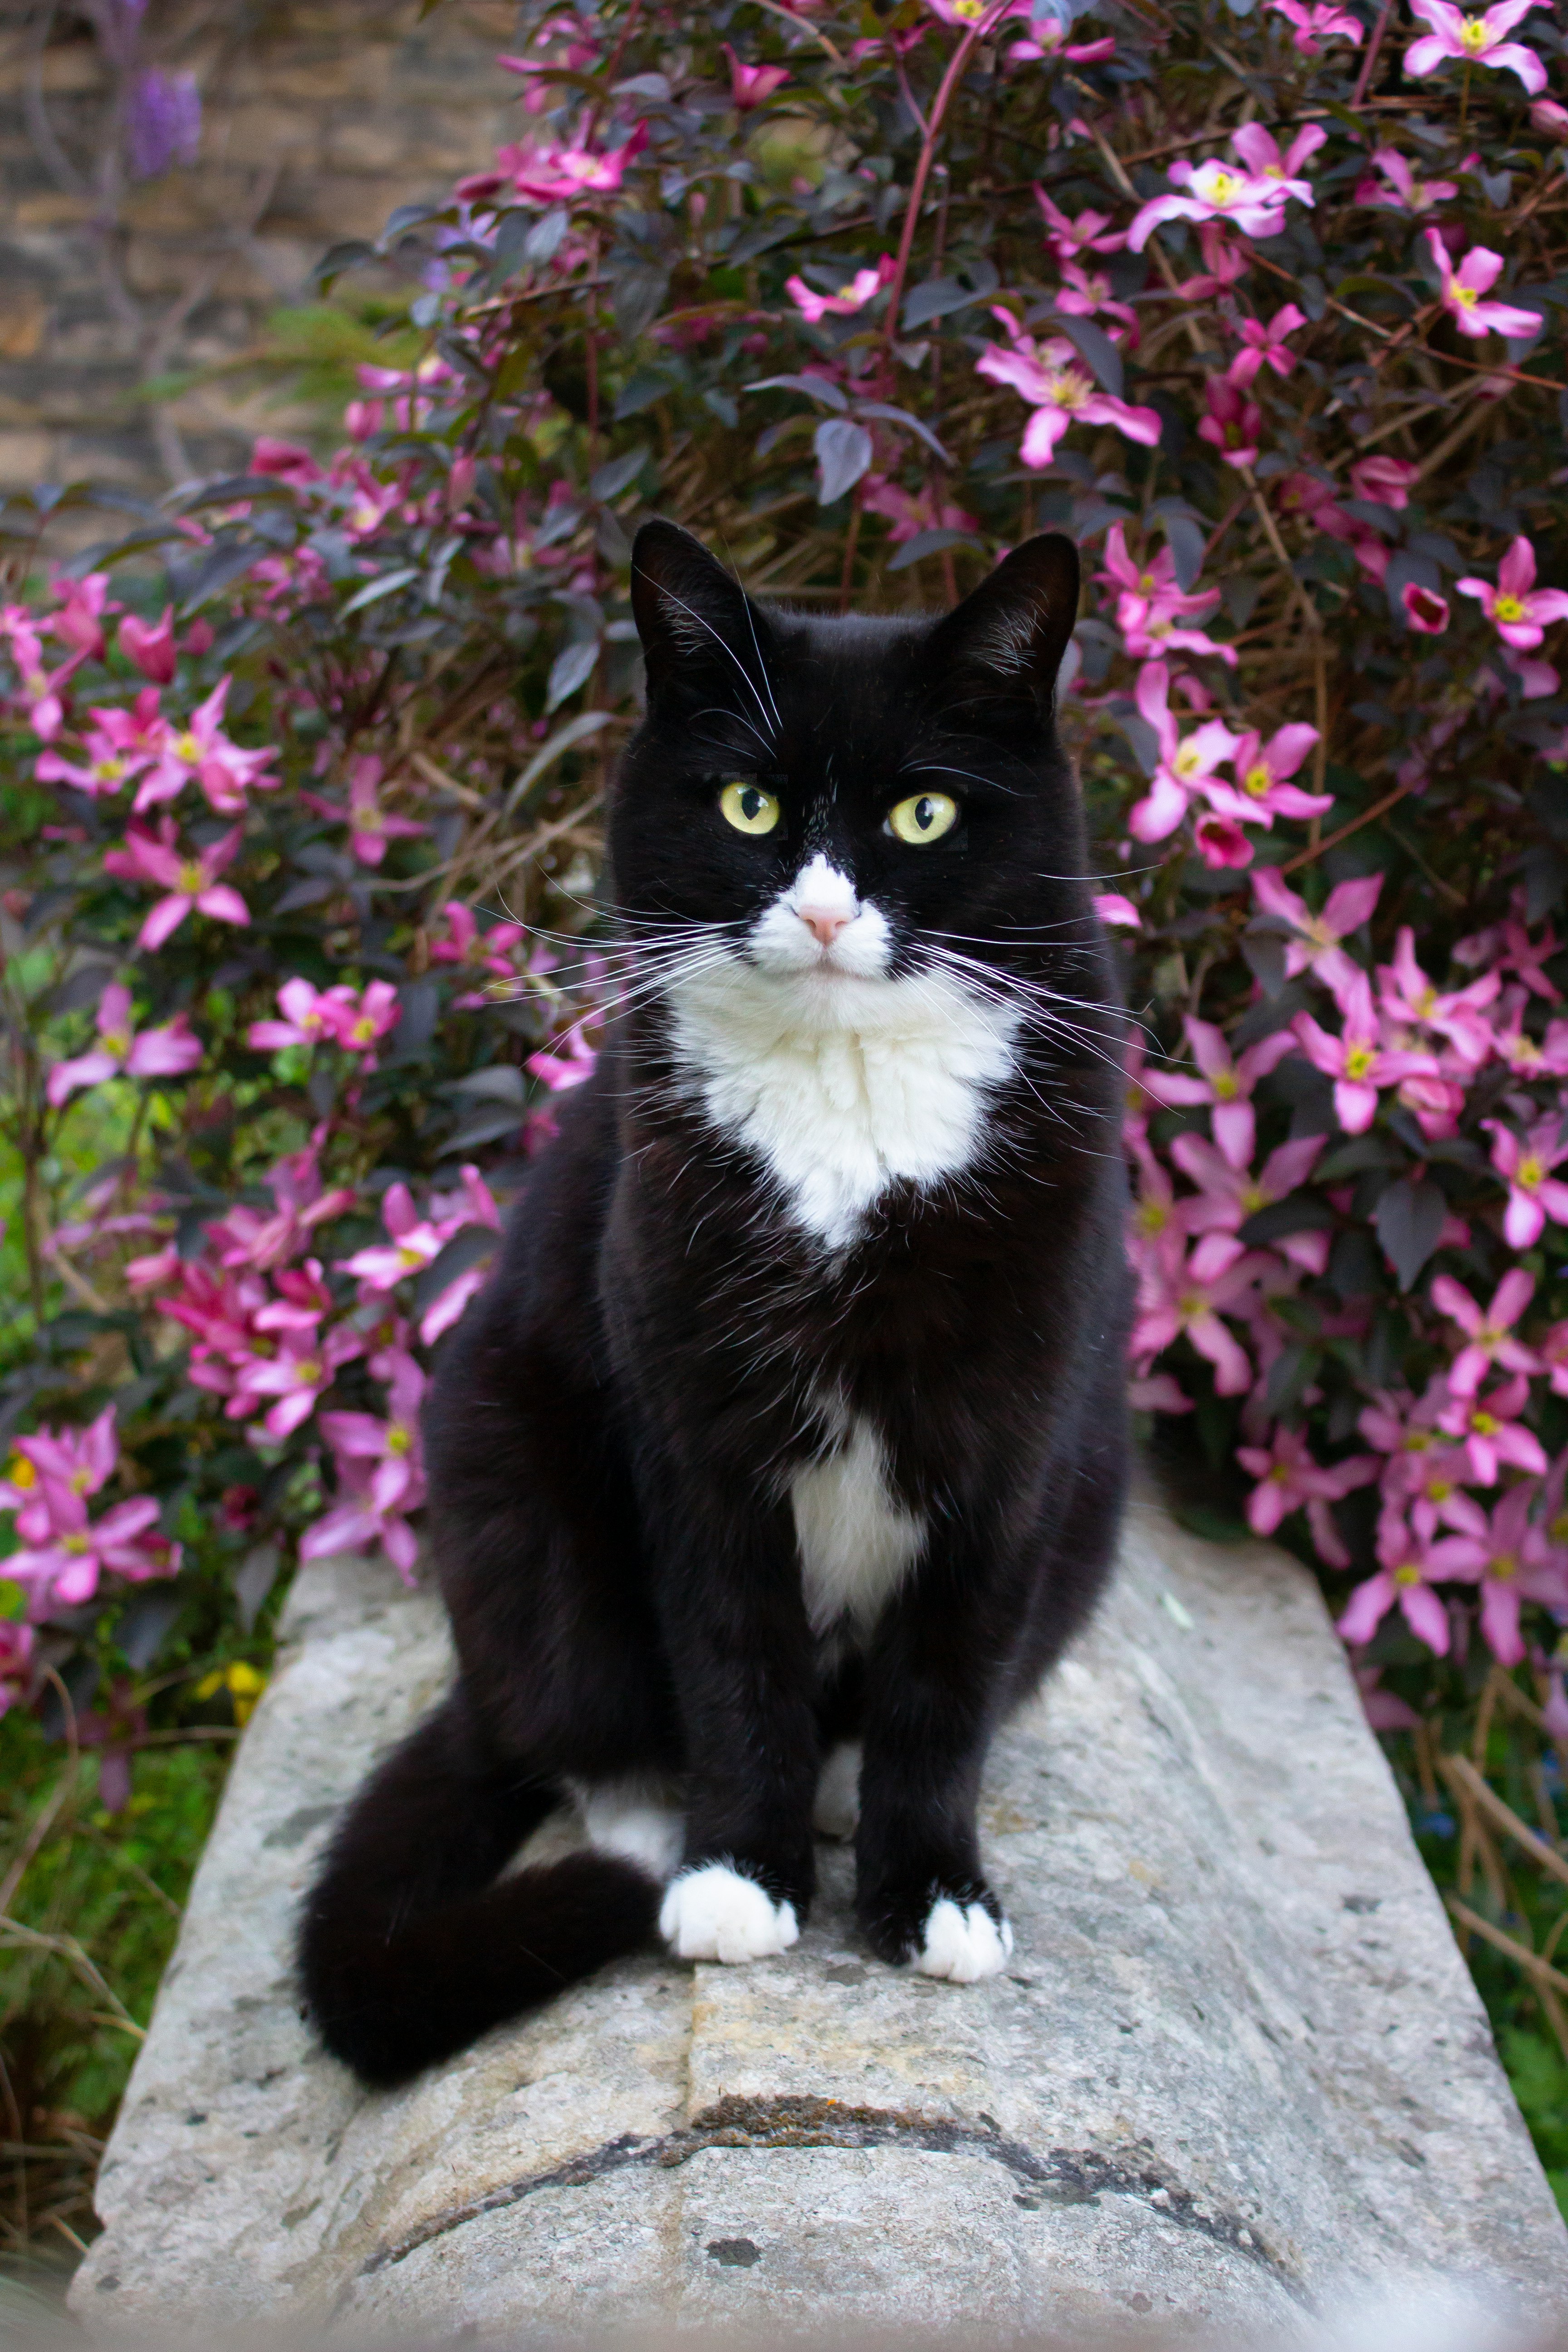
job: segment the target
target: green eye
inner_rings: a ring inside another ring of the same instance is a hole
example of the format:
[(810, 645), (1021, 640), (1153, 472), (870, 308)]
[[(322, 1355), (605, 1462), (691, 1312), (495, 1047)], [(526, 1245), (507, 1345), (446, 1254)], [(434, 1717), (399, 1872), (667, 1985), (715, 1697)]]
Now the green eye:
[(898, 803), (889, 812), (887, 823), (895, 836), (907, 844), (919, 846), (936, 841), (950, 832), (958, 822), (960, 813), (956, 801), (943, 793), (919, 794)]
[(781, 813), (779, 802), (774, 795), (755, 783), (735, 781), (725, 785), (720, 796), (720, 810), (729, 824), (744, 834), (760, 836), (773, 832), (778, 824)]

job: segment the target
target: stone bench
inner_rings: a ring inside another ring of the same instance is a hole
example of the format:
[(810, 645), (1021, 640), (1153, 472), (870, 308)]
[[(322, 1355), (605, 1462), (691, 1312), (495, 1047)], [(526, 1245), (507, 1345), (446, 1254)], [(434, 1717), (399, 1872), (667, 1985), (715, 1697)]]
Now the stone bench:
[(1153, 2317), (1222, 2322), (1279, 2342), (1325, 2303), (1436, 2273), (1537, 2317), (1568, 2311), (1568, 2240), (1494, 2054), (1489, 2029), (1310, 1577), (1277, 1549), (1202, 1544), (1147, 1503), (1131, 1516), (1117, 1589), (1095, 1627), (994, 1751), (982, 1820), (994, 1874), (1017, 1932), (1010, 1973), (969, 1989), (891, 1971), (868, 1958), (852, 1926), (848, 1855), (826, 1845), (818, 1909), (789, 1955), (744, 1969), (631, 1959), (395, 2094), (366, 2095), (317, 2047), (299, 2014), (289, 1960), (293, 1915), (334, 1813), (372, 1758), (439, 1695), (449, 1658), (435, 1600), (403, 1594), (384, 1564), (341, 1559), (306, 1569), (291, 1593), (279, 1669), (246, 1736), (100, 2179), (103, 2229), (77, 2277), (72, 2307), (93, 2335), (268, 2321), (364, 2333), (582, 2331), (641, 2324), (1041, 2329)]

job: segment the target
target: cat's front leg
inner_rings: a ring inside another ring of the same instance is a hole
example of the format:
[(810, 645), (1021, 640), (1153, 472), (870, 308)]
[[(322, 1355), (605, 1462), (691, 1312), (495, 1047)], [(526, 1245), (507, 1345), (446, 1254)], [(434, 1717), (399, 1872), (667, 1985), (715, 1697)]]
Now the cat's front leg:
[(994, 1713), (994, 1629), (975, 1612), (925, 1607), (912, 1594), (897, 1603), (880, 1628), (868, 1663), (859, 1820), (856, 1837), (858, 1917), (871, 1947), (882, 1959), (960, 1984), (999, 1974), (1013, 1951), (1012, 1929), (981, 1868), (976, 1816), (980, 1784)]
[(740, 1962), (776, 1955), (795, 1943), (814, 1889), (812, 1816), (818, 1762), (812, 1643), (801, 1595), (791, 1527), (783, 1514), (717, 1526), (711, 1504), (689, 1518), (684, 1538), (660, 1579), (660, 1611), (684, 1736), (687, 1778), (687, 1829), (683, 1866), (666, 1892), (658, 1925), (672, 1951), (685, 1958)]

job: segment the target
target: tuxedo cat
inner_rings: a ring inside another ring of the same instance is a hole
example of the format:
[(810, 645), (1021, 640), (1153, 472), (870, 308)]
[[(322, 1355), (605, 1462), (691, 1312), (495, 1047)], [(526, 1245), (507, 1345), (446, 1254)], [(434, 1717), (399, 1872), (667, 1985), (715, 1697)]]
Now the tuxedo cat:
[[(1123, 1495), (1126, 1276), (1120, 1029), (1106, 946), (1091, 909), (1080, 800), (1052, 725), (1053, 683), (1078, 611), (1077, 551), (1059, 535), (1030, 539), (945, 618), (818, 618), (755, 604), (685, 531), (653, 521), (637, 537), (632, 582), (649, 700), (616, 784), (609, 823), (623, 1005), (591, 1080), (572, 1093), (512, 1213), (501, 1266), (446, 1347), (427, 1413), (432, 1543), (459, 1660), (452, 1694), (376, 1770), (342, 1824), (306, 1909), (300, 1959), (309, 2003), (327, 2044), (370, 2082), (397, 2081), (658, 1934), (678, 1956), (741, 1963), (793, 1945), (813, 1895), (813, 1822), (855, 1838), (859, 1925), (877, 1955), (963, 1983), (1004, 1968), (1012, 1935), (982, 1867), (974, 1815), (987, 1745), (1088, 1612), (1109, 1570)], [(570, 1798), (589, 1842), (563, 1859), (506, 1874), (528, 1833)]]

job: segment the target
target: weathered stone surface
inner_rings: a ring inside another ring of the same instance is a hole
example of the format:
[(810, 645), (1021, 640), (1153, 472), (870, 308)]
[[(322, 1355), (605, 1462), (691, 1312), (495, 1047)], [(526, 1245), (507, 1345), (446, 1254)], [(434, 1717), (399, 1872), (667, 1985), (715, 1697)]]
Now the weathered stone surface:
[(1498, 2065), (1485, 2022), (1310, 1580), (1270, 1547), (1217, 1551), (1146, 1506), (1133, 1516), (1115, 1596), (1045, 1695), (999, 1743), (986, 1786), (985, 1839), (1018, 1938), (1007, 1977), (963, 1990), (890, 1971), (869, 1958), (852, 1927), (847, 1855), (826, 1846), (823, 1897), (796, 1949), (748, 1969), (630, 1960), (396, 2095), (366, 2096), (311, 2043), (289, 1981), (290, 1919), (335, 1810), (372, 1756), (438, 1694), (447, 1667), (439, 1612), (373, 1563), (331, 1562), (304, 1572), (290, 1605), (290, 1651), (247, 1736), (100, 2182), (104, 2231), (78, 2277), (73, 2306), (94, 2333), (253, 2319), (380, 2329), (584, 2330), (643, 2322), (1051, 2327), (1084, 2318), (1215, 2318), (1286, 2341), (1325, 2298), (1415, 2274), (1445, 2273), (1537, 2315), (1568, 2309), (1568, 2242)]

